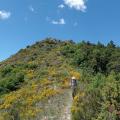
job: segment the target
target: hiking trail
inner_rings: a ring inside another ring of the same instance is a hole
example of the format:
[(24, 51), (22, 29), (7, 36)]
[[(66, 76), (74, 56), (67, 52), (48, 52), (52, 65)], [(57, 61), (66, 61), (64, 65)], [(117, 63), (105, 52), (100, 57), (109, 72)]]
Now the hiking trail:
[(43, 106), (44, 110), (44, 111), (41, 115), (41, 117), (39, 116), (37, 120), (39, 120), (39, 118), (42, 118), (41, 120), (71, 120), (71, 115), (72, 99), (72, 90), (70, 89), (64, 89), (64, 90), (62, 94), (52, 98), (52, 99), (49, 100), (49, 102), (40, 104)]
[(63, 111), (63, 115), (61, 119), (59, 120), (71, 120), (71, 113), (72, 99), (72, 91), (69, 89), (65, 91), (66, 93), (65, 105)]

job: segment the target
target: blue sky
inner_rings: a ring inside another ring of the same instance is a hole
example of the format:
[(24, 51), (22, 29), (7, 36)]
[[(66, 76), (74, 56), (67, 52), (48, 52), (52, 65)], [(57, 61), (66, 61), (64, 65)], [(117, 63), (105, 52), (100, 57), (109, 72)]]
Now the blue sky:
[(41, 40), (47, 37), (51, 37), (66, 40), (72, 39), (77, 42), (81, 40), (88, 40), (92, 42), (97, 43), (97, 41), (99, 41), (105, 44), (106, 44), (111, 40), (112, 40), (118, 45), (120, 45), (119, 38), (120, 40), (120, 0), (0, 0), (0, 60), (3, 60), (7, 58), (11, 55), (15, 53), (20, 49), (30, 44), (32, 44), (36, 41)]

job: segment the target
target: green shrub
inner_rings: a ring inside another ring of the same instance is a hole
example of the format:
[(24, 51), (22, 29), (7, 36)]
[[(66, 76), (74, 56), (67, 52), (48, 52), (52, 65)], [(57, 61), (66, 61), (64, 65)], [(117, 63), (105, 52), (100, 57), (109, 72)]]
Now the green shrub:
[(0, 81), (0, 93), (8, 92), (9, 91), (13, 91), (19, 88), (20, 88), (20, 86), (24, 81), (24, 74), (22, 73), (16, 73), (18, 74), (14, 74), (9, 77), (5, 78)]
[(4, 67), (1, 71), (1, 76), (4, 77), (9, 73), (12, 71), (12, 67), (8, 65), (9, 66)]

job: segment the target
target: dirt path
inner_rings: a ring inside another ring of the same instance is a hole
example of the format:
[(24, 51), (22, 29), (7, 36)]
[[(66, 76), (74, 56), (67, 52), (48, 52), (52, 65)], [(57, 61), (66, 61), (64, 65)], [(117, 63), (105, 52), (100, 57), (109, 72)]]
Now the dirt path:
[[(72, 98), (72, 93), (71, 89), (65, 89), (63, 93), (63, 94), (57, 96), (52, 98), (53, 99), (48, 100), (50, 101), (46, 103), (43, 102), (41, 105), (44, 111), (41, 115), (42, 119), (40, 120), (71, 120), (71, 114)], [(39, 116), (37, 120), (39, 120), (40, 116)]]
[(66, 93), (65, 107), (64, 108), (62, 118), (59, 120), (71, 120), (71, 111), (72, 101), (72, 97), (71, 90), (67, 90)]

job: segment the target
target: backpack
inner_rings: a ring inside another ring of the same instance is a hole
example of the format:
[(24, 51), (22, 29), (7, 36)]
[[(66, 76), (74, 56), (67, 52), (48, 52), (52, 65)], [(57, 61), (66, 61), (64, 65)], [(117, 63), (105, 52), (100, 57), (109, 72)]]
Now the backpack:
[(71, 86), (73, 87), (77, 86), (77, 81), (72, 79), (71, 82)]

